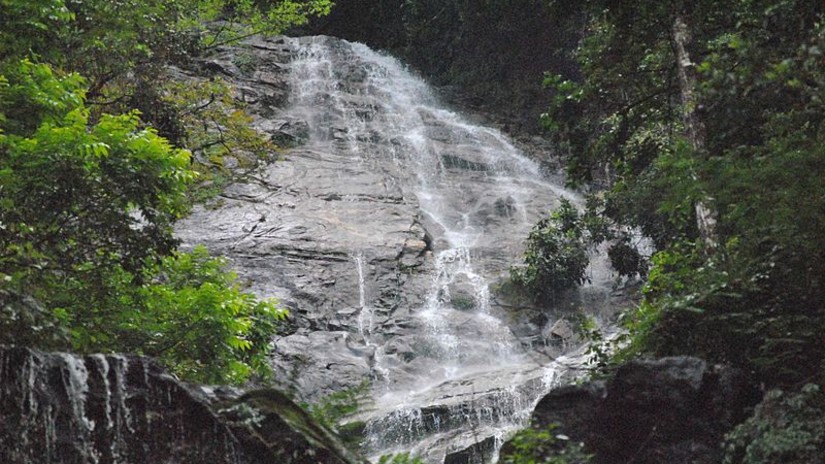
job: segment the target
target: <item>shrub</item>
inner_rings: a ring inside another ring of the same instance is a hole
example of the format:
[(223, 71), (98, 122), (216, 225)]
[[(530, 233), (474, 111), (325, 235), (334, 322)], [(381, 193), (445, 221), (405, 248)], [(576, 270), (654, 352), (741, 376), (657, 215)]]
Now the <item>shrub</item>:
[(514, 282), (529, 291), (537, 302), (545, 301), (559, 291), (565, 290), (588, 281), (585, 271), (589, 263), (587, 245), (583, 223), (575, 207), (566, 199), (562, 199), (560, 207), (548, 217), (540, 220), (533, 228), (528, 237), (523, 266), (511, 268), (511, 277)]
[(817, 384), (807, 384), (797, 393), (787, 393), (780, 390), (774, 390), (768, 393), (753, 415), (727, 435), (725, 445), (726, 456), (724, 463), (729, 464), (758, 464), (783, 463), (787, 464), (818, 463), (823, 462), (822, 450), (825, 449), (825, 396)]
[(591, 462), (592, 456), (584, 452), (584, 445), (570, 440), (566, 435), (556, 433), (557, 426), (554, 424), (543, 429), (528, 428), (520, 431), (508, 442), (509, 448), (501, 458), (502, 464), (583, 464)]

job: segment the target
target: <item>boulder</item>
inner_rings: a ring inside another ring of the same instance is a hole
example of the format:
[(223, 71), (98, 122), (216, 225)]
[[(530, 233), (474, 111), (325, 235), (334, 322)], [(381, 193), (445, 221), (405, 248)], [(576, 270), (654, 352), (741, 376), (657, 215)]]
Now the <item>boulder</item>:
[(309, 138), (309, 126), (307, 122), (302, 120), (288, 120), (263, 120), (257, 124), (257, 129), (262, 132), (269, 134), (271, 140), (280, 146), (288, 147), (292, 147), (300, 145), (306, 142)]
[(192, 387), (176, 380), (150, 359), (131, 355), (93, 355), (81, 357), (63, 353), (46, 353), (20, 347), (0, 347), (0, 462), (12, 464), (61, 463), (83, 464), (100, 463), (161, 463), (260, 464), (272, 462), (300, 464), (353, 464), (365, 462), (346, 450), (332, 433), (314, 422), (303, 410), (281, 393), (271, 389), (241, 394), (236, 389)]
[[(722, 459), (721, 442), (725, 433), (740, 420), (745, 409), (754, 399), (743, 374), (734, 368), (709, 364), (696, 357), (671, 357), (662, 359), (632, 361), (620, 367), (610, 380), (558, 388), (539, 400), (532, 416), (533, 428), (543, 428), (556, 424), (556, 432), (585, 443), (586, 449), (595, 454), (594, 463), (717, 463)], [(508, 443), (502, 450), (503, 454), (512, 451), (512, 446)]]
[(307, 413), (284, 394), (274, 389), (261, 389), (246, 393), (236, 400), (215, 405), (220, 418), (228, 425), (232, 432), (244, 446), (244, 451), (251, 451), (259, 463), (266, 463), (357, 463), (363, 461), (342, 445), (330, 431), (313, 420)]
[(452, 282), (448, 285), (449, 300), (452, 307), (459, 310), (471, 310), (477, 308), (479, 293), (470, 277), (465, 274), (457, 274)]
[(548, 324), (542, 331), (542, 336), (549, 341), (558, 341), (567, 342), (572, 340), (575, 335), (575, 332), (570, 322), (563, 318), (559, 318), (551, 324)]
[(487, 462), (494, 453), (497, 443), (496, 436), (489, 436), (467, 447), (457, 451), (447, 453), (444, 460), (444, 464), (474, 464), (482, 462)]

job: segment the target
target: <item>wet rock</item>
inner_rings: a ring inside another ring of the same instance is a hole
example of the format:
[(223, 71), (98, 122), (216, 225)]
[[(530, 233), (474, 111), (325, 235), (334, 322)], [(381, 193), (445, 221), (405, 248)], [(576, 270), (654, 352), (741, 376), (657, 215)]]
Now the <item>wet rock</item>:
[(416, 267), (424, 264), (429, 247), (426, 241), (418, 238), (412, 238), (405, 241), (401, 254), (399, 262), (402, 268), (406, 269)]
[(250, 391), (231, 402), (218, 403), (213, 406), (217, 411), (219, 416), (243, 445), (245, 452), (255, 456), (256, 462), (265, 463), (275, 462), (287, 464), (352, 464), (365, 462), (345, 447), (330, 431), (316, 423), (307, 413), (282, 393), (271, 389)]
[(309, 127), (307, 121), (297, 120), (265, 120), (257, 123), (257, 128), (263, 132), (269, 134), (271, 140), (278, 145), (284, 147), (292, 147), (300, 145), (306, 142), (309, 138)]
[(479, 441), (461, 450), (448, 453), (445, 457), (444, 464), (474, 464), (488, 462), (494, 453), (497, 443), (496, 437), (490, 436)]
[(490, 170), (490, 167), (484, 163), (472, 161), (458, 155), (446, 154), (442, 154), (441, 157), (443, 165), (445, 169), (453, 169), (484, 172)]
[(542, 333), (544, 338), (549, 341), (556, 341), (567, 342), (572, 340), (575, 335), (574, 329), (570, 322), (563, 318), (558, 319), (551, 325), (546, 326)]
[(210, 72), (219, 73), (223, 74), (229, 77), (234, 77), (239, 73), (237, 69), (231, 61), (227, 60), (211, 59), (213, 60), (205, 60), (201, 62), (201, 67), (205, 70)]
[(348, 139), (348, 132), (349, 132), (348, 128), (342, 127), (331, 127), (330, 130), (330, 138), (337, 141), (344, 141)]
[(448, 299), (453, 308), (460, 310), (471, 310), (476, 308), (478, 304), (478, 291), (475, 285), (467, 275), (463, 274), (455, 275), (455, 280), (448, 285)]
[(503, 198), (497, 198), (494, 203), (494, 210), (497, 215), (501, 217), (510, 217), (517, 211), (515, 200), (510, 196)]
[[(549, 358), (527, 356), (514, 335), (507, 308), (488, 297), (487, 281), (506, 272), (523, 250), (523, 240), (535, 220), (558, 201), (558, 188), (549, 188), (531, 162), (522, 157), (498, 131), (470, 124), (437, 104), (426, 85), (389, 57), (331, 37), (285, 38), (280, 44), (254, 37), (245, 43), (245, 52), (254, 54), (257, 79), (239, 76), (235, 80), (259, 129), (271, 134), (283, 133), (302, 144), (277, 153), (279, 161), (259, 165), (226, 190), (219, 209), (196, 208), (191, 216), (178, 223), (177, 235), (187, 247), (203, 242), (213, 253), (227, 255), (248, 289), (261, 297), (276, 297), (291, 313), (288, 332), (275, 339), (271, 361), (278, 384), (301, 400), (311, 402), (371, 379), (376, 398), (390, 392), (399, 396), (362, 418), (375, 434), (368, 446), (370, 452), (397, 447), (399, 440), (416, 447), (432, 462), (442, 460), (447, 452), (461, 449), (511, 426), (554, 381), (554, 372), (535, 371)], [(539, 339), (544, 320), (525, 327), (523, 336)], [(410, 408), (399, 412), (400, 400), (411, 391)], [(273, 81), (288, 77), (286, 89)]]
[[(577, 386), (569, 386), (554, 390), (540, 400), (533, 413), (533, 426), (541, 428), (557, 423), (560, 431), (576, 441), (583, 441), (587, 449), (596, 454), (595, 463), (652, 463), (670, 462), (717, 463), (721, 461), (721, 449), (719, 445), (725, 432), (742, 418), (742, 413), (753, 397), (741, 372), (729, 367), (708, 365), (704, 360), (688, 357), (674, 357), (655, 360), (630, 362), (620, 367), (614, 377), (605, 382), (593, 382)], [(501, 453), (512, 449), (506, 444)]]
[[(0, 462), (19, 464), (88, 464), (105, 462), (146, 463), (156, 462), (234, 464), (261, 464), (268, 462), (303, 464), (352, 464), (365, 462), (344, 449), (332, 434), (313, 422), (301, 409), (282, 394), (275, 391), (240, 394), (236, 389), (221, 387), (197, 388), (179, 382), (146, 357), (115, 355), (95, 355), (80, 357), (62, 353), (45, 353), (19, 347), (0, 347)], [(209, 405), (212, 400), (221, 405), (217, 415)]]
[(415, 357), (416, 353), (409, 340), (402, 338), (395, 338), (385, 345), (384, 353), (388, 355), (393, 355), (398, 357), (405, 362), (409, 362)]

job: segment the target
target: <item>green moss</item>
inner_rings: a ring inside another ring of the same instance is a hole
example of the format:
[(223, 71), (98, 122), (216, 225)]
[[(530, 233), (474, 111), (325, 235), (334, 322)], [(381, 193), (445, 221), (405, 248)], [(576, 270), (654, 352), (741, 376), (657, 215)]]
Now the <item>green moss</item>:
[(474, 297), (468, 296), (460, 295), (458, 296), (451, 297), (451, 303), (453, 307), (458, 310), (466, 311), (471, 310), (476, 308), (476, 303)]
[(337, 433), (339, 437), (348, 448), (355, 450), (360, 449), (362, 443), (365, 437), (366, 422), (362, 421), (356, 421), (340, 424), (337, 426)]
[(223, 192), (226, 187), (232, 182), (232, 176), (226, 172), (219, 170), (208, 170), (204, 167), (200, 172), (200, 180), (190, 188), (188, 193), (190, 200), (193, 204), (204, 204), (214, 199)]
[(568, 437), (556, 431), (557, 425), (553, 424), (546, 428), (540, 429), (529, 428), (519, 431), (504, 447), (500, 461), (504, 464), (585, 464), (591, 462), (592, 455), (585, 453), (583, 444), (572, 440)]

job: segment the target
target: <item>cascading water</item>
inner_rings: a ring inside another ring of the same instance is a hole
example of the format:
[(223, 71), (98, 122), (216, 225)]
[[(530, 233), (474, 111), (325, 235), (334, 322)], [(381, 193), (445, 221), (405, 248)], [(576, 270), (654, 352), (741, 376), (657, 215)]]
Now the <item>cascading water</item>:
[(373, 456), (404, 450), (419, 454), (432, 462), (441, 462), (446, 452), (477, 443), (468, 460), (479, 463), (494, 460), (498, 446), (509, 431), (524, 425), (536, 400), (558, 382), (565, 364), (578, 362), (572, 358), (559, 358), (552, 362), (531, 356), (503, 320), (502, 312), (491, 303), (490, 285), (515, 262), (532, 223), (555, 206), (562, 195), (578, 202), (576, 195), (545, 179), (536, 164), (522, 155), (498, 130), (471, 124), (438, 104), (427, 85), (394, 59), (361, 45), (324, 37), (293, 39), (295, 56), (290, 66), (291, 95), (286, 117), (307, 122), (310, 138), (304, 149), (347, 157), (350, 162), (382, 174), (383, 181), (401, 190), (406, 201), (417, 201), (421, 223), (427, 227), (430, 252), (430, 285), (419, 306), (409, 309), (411, 316), (406, 323), (415, 327), (415, 339), (405, 359), (389, 356), (385, 349), (394, 339), (381, 325), (389, 319), (374, 309), (366, 280), (369, 258), (360, 250), (351, 250), (350, 256), (358, 276), (359, 304), (357, 322), (360, 341), (370, 353), (375, 404), (359, 418), (366, 422), (366, 452)]

